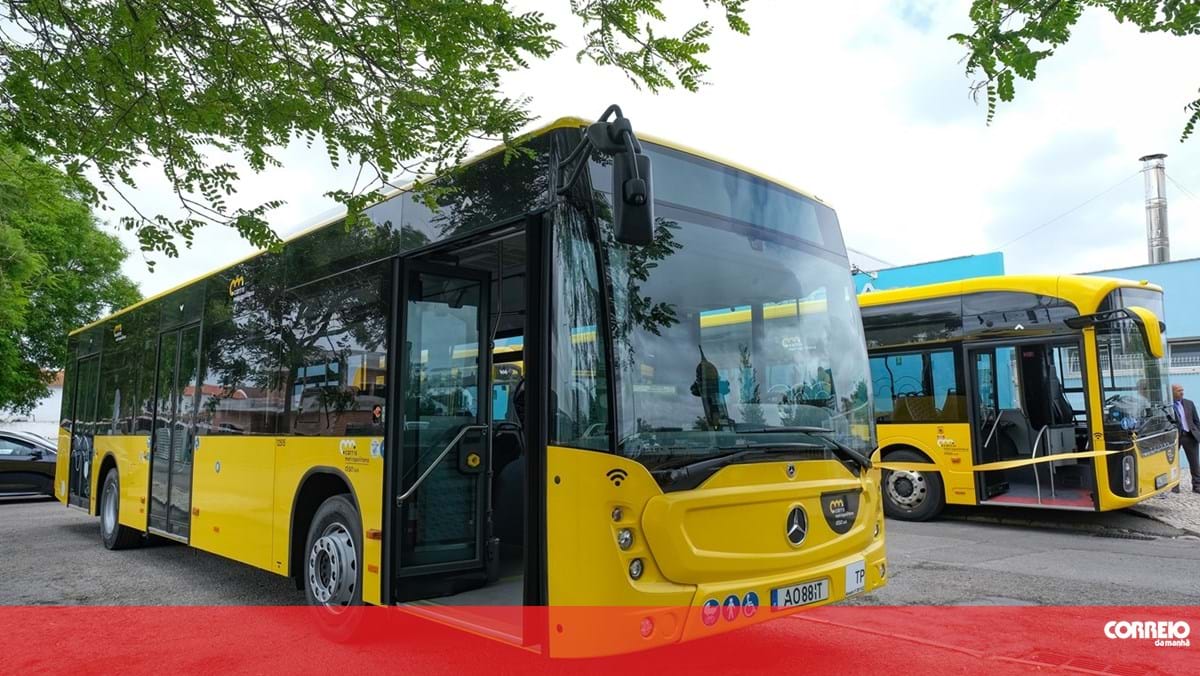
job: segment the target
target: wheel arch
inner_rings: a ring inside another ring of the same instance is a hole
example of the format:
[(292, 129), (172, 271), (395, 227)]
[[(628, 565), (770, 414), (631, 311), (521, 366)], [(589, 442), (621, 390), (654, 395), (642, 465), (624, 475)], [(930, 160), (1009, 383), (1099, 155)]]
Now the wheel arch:
[(98, 471), (95, 476), (95, 485), (92, 491), (93, 497), (89, 506), (89, 513), (94, 516), (98, 516), (101, 503), (100, 498), (102, 497), (100, 494), (103, 489), (105, 479), (110, 469), (116, 469), (120, 479), (120, 469), (114, 453), (110, 451), (106, 451), (98, 466)]
[(360, 519), (362, 519), (362, 510), (353, 486), (346, 474), (337, 468), (326, 466), (317, 466), (310, 469), (301, 477), (292, 501), (290, 513), (288, 548), (288, 574), (296, 584), (298, 588), (302, 588), (302, 579), (298, 573), (303, 555), (303, 550), (308, 529), (319, 507), (325, 500), (338, 495), (348, 495)]
[(910, 443), (902, 442), (893, 443), (881, 448), (880, 455), (881, 460), (886, 462), (889, 456), (901, 451), (910, 451), (919, 454), (927, 462), (933, 465), (935, 470), (940, 469), (939, 465), (930, 454), (918, 446)]

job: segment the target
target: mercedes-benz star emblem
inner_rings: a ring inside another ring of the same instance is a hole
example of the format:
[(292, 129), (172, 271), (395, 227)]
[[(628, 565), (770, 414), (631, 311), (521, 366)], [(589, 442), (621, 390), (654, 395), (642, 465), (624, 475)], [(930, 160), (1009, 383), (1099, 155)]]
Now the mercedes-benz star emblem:
[(797, 547), (801, 545), (806, 537), (808, 524), (806, 514), (804, 510), (801, 506), (796, 506), (792, 508), (787, 517), (786, 526), (786, 536), (790, 544)]

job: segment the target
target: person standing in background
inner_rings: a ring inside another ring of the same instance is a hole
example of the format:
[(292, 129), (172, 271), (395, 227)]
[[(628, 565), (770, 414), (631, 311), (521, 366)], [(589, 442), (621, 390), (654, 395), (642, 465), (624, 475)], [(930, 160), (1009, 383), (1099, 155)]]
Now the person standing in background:
[[(1178, 384), (1173, 384), (1172, 388), (1174, 412), (1181, 445), (1191, 474), (1193, 492), (1200, 493), (1200, 421), (1195, 404), (1191, 400), (1183, 398), (1184, 388)], [(1172, 492), (1180, 492), (1177, 484)]]

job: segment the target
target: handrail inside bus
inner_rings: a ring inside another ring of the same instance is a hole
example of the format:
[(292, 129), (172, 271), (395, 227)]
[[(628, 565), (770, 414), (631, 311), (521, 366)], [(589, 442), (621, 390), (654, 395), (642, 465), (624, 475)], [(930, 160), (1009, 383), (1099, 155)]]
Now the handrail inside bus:
[(413, 495), (420, 486), (437, 466), (442, 462), (452, 449), (454, 449), (465, 434), (471, 431), (485, 431), (489, 429), (489, 425), (485, 424), (475, 424), (473, 425), (463, 425), (456, 434), (435, 459), (418, 478), (411, 487), (397, 498), (397, 505), (400, 505)]
[(1005, 409), (997, 408), (997, 413), (996, 420), (983, 445), (983, 448), (987, 448), (990, 444), (997, 430), (999, 424), (1003, 416), (1004, 410)]
[[(1035, 438), (1035, 442), (1032, 450), (1031, 459), (1036, 459), (1039, 446), (1044, 435), (1049, 429), (1049, 425), (1043, 425)], [(1034, 472), (1035, 484), (1037, 495), (1038, 504), (1041, 504), (1040, 476), (1035, 465)], [(1053, 498), (1054, 496), (1053, 479), (1051, 482), (1051, 492)], [(1050, 466), (1051, 475), (1053, 476), (1053, 465), (1051, 461)]]

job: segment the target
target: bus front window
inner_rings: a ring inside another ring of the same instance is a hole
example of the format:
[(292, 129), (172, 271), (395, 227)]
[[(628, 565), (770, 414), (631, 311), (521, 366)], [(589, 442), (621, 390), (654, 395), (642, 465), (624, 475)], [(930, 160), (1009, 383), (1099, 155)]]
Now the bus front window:
[(832, 210), (810, 199), (734, 170), (698, 159), (655, 155), (656, 237), (649, 247), (628, 247), (605, 242), (612, 301), (611, 335), (617, 397), (616, 451), (651, 468), (674, 467), (745, 449), (765, 449), (773, 445), (819, 449), (834, 442), (868, 455), (873, 447), (873, 425), (869, 401), (868, 364), (854, 288)]
[(1097, 327), (1096, 334), (1104, 399), (1103, 410), (1106, 437), (1118, 446), (1128, 445), (1132, 433), (1142, 437), (1170, 429), (1171, 422), (1167, 413), (1170, 402), (1169, 384), (1165, 376), (1164, 360), (1152, 357), (1146, 347), (1140, 331), (1133, 322), (1124, 321)]

